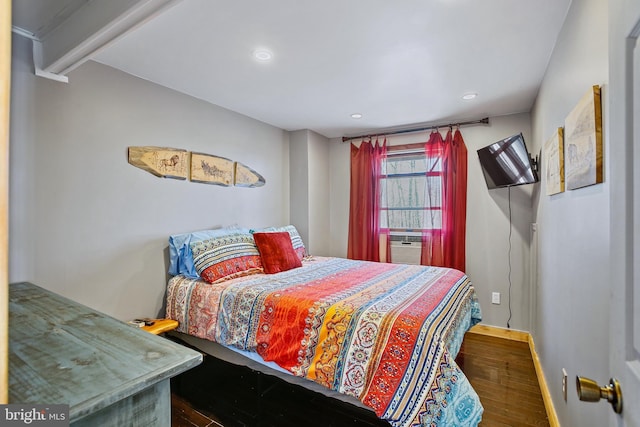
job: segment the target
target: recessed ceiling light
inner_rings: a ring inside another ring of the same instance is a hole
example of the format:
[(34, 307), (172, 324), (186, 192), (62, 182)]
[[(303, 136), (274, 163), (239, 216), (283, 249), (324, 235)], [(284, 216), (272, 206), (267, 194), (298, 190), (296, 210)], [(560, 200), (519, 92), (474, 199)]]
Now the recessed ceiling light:
[(477, 97), (479, 95), (476, 93), (467, 93), (462, 96), (463, 101), (464, 100), (471, 100)]
[(359, 119), (363, 117), (364, 116), (360, 113), (355, 113), (351, 114), (351, 116), (353, 119)]
[(256, 49), (253, 53), (254, 58), (259, 61), (263, 62), (271, 60), (273, 56), (273, 54), (269, 51), (265, 49)]

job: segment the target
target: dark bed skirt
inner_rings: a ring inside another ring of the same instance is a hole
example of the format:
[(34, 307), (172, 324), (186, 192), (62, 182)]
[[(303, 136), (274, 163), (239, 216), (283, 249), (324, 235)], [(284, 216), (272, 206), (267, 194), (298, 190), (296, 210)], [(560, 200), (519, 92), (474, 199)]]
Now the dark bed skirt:
[(345, 426), (390, 427), (389, 423), (376, 417), (374, 412), (323, 395), (295, 384), (290, 383), (274, 376), (257, 371), (245, 366), (237, 365), (205, 354), (202, 364), (173, 378), (171, 384), (172, 392), (188, 401), (197, 409), (210, 413), (224, 423), (224, 427), (272, 427), (330, 426), (341, 427)]

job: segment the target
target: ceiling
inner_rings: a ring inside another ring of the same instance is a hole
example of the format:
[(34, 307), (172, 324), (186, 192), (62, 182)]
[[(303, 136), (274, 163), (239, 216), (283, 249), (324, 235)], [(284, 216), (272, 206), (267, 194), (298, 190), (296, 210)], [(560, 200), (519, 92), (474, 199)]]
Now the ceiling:
[[(570, 4), (571, 0), (322, 0), (274, 0), (270, 1), (206, 0), (181, 0), (153, 15), (90, 55), (91, 59), (134, 75), (287, 130), (310, 129), (329, 138), (437, 123), (453, 123), (487, 117), (530, 111)], [(90, 0), (13, 0), (13, 29), (42, 41), (52, 29), (66, 25), (76, 10), (100, 4)], [(260, 62), (252, 56), (258, 48), (268, 49), (274, 55), (270, 61)], [(463, 100), (462, 95), (477, 92), (476, 99)], [(351, 118), (352, 113), (362, 113), (361, 119)]]

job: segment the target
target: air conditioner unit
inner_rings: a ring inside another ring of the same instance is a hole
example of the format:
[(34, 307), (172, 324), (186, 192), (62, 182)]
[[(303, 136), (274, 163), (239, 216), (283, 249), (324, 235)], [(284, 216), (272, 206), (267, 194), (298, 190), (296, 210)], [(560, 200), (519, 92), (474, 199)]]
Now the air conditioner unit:
[(401, 241), (391, 241), (391, 262), (399, 264), (412, 264), (419, 265), (421, 256), (421, 242)]

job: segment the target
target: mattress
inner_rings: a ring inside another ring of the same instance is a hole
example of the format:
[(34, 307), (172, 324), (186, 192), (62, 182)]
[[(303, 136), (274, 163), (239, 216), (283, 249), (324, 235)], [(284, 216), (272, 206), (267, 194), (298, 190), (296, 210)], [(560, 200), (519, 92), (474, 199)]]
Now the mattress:
[(179, 332), (198, 339), (190, 342), (200, 348), (205, 341), (215, 342), (237, 354), (251, 357), (254, 363), (267, 366), (283, 375), (302, 379), (304, 384), (312, 383), (347, 400), (367, 407), (394, 426), (473, 426), (479, 423), (483, 411), (479, 398), (454, 360), (466, 330), (482, 318), (474, 287), (461, 271), (443, 268), (366, 262), (335, 258), (316, 257), (303, 261), (302, 267), (275, 274), (254, 274), (213, 284), (176, 275), (169, 281), (167, 293), (167, 317), (179, 321)]

